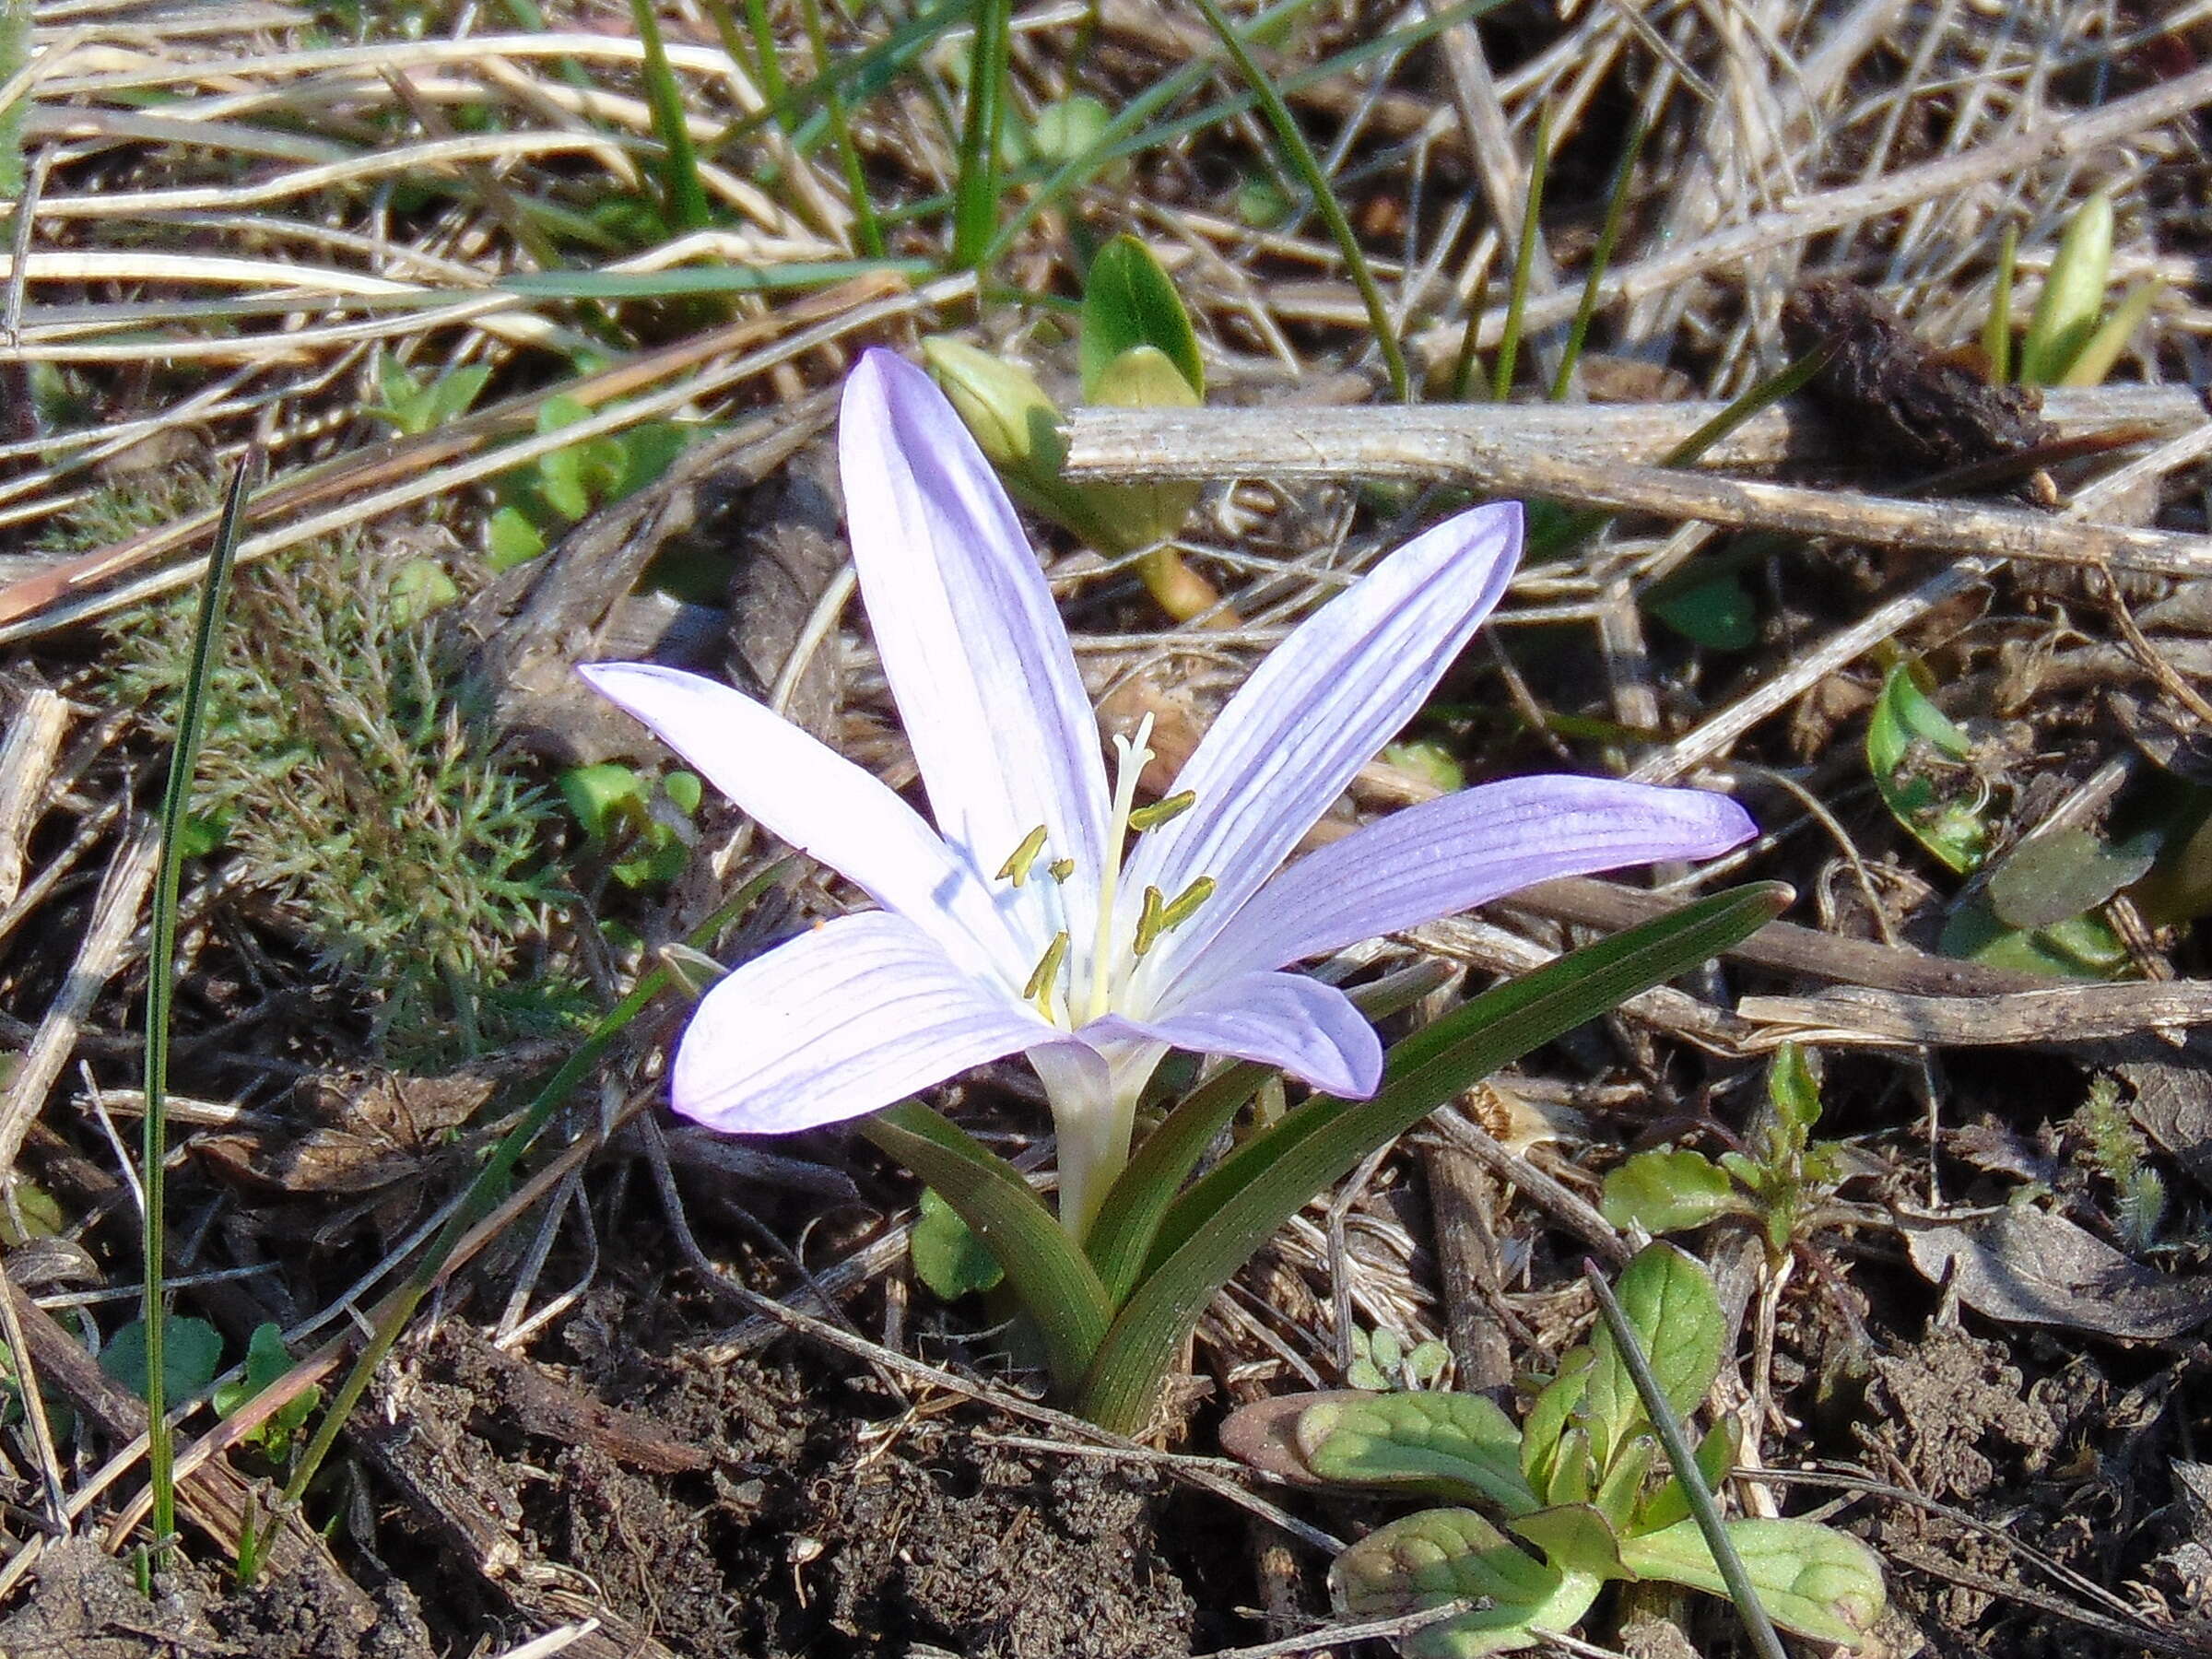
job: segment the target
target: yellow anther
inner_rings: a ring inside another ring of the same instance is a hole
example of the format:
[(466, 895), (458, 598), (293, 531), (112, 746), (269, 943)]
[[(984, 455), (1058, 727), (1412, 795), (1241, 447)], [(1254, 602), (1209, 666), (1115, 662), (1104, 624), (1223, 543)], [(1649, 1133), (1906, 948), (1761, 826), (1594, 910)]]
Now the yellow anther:
[(1167, 823), (1187, 812), (1196, 802), (1195, 792), (1183, 791), (1151, 805), (1133, 810), (1128, 818), (1129, 829), (1140, 832), (1150, 830)]
[(1047, 867), (1048, 873), (1055, 882), (1064, 883), (1074, 874), (1077, 867), (1076, 861), (1070, 856), (1053, 861)]
[(1030, 832), (996, 873), (995, 879), (1007, 880), (1016, 888), (1022, 886), (1034, 862), (1045, 846), (1048, 832), (1046, 826), (1041, 824)]
[(1041, 1016), (1049, 1021), (1053, 1018), (1053, 992), (1070, 948), (1070, 935), (1065, 930), (1056, 935), (1046, 949), (1023, 989), (1022, 998), (1035, 1003)]
[(1133, 949), (1137, 958), (1145, 955), (1162, 935), (1172, 931), (1194, 915), (1218, 887), (1215, 878), (1203, 876), (1194, 879), (1171, 901), (1165, 900), (1159, 888), (1147, 887), (1140, 911)]

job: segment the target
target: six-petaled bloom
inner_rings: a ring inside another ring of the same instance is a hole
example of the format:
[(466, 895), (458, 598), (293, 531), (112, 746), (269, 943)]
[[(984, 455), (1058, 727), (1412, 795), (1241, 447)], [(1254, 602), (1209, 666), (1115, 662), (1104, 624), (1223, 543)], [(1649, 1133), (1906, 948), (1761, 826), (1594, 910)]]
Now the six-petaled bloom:
[(1127, 1156), (1136, 1099), (1169, 1048), (1256, 1060), (1340, 1097), (1372, 1095), (1382, 1073), (1379, 1038), (1340, 991), (1284, 968), (1560, 876), (1721, 853), (1754, 832), (1743, 810), (1721, 794), (1564, 775), (1490, 782), (1402, 810), (1284, 865), (1355, 772), (1411, 719), (1503, 592), (1520, 550), (1520, 509), (1509, 503), (1467, 511), (1401, 547), (1288, 635), (1222, 710), (1162, 802), (1135, 805), (1148, 733), (1117, 738), (1112, 776), (1057, 608), (1005, 493), (954, 412), (922, 371), (880, 349), (865, 356), (845, 386), (839, 442), (853, 555), (879, 654), (912, 743), (935, 828), (885, 784), (734, 688), (660, 665), (611, 664), (581, 670), (771, 831), (848, 877), (882, 908), (833, 919), (742, 965), (708, 993), (679, 1044), (670, 1087), (677, 1111), (725, 1132), (787, 1133), (876, 1111), (983, 1062), (1026, 1053), (1044, 1083), (1057, 1129), (1063, 1221), (1079, 1236)]

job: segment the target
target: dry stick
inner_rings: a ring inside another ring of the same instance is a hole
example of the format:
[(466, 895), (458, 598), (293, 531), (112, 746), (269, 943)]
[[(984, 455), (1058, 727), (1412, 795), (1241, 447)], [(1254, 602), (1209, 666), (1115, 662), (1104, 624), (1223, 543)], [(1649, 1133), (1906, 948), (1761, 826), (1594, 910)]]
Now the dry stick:
[[(1432, 482), (1454, 476), (1466, 445), (1572, 451), (1623, 460), (1662, 457), (1725, 410), (1724, 402), (1586, 405), (1509, 404), (1433, 405), (1412, 408), (1292, 406), (1179, 410), (1079, 408), (1069, 415), (1069, 473), (1101, 481), (1209, 480), (1232, 477), (1335, 478), (1391, 476)], [(2160, 440), (2200, 429), (2206, 423), (2206, 401), (2197, 390), (2181, 384), (2047, 390), (2041, 411), (2065, 439), (2136, 426)], [(1798, 400), (1763, 408), (1699, 456), (1698, 470), (1753, 470), (1841, 454), (1835, 427)]]
[(0, 1174), (12, 1172), (16, 1157), (52, 1086), (73, 1052), (84, 1022), (107, 982), (124, 965), (155, 874), (159, 844), (158, 830), (147, 824), (124, 844), (104, 877), (94, 903), (91, 921), (70, 970), (0, 1101)]
[(2212, 983), (2190, 980), (2055, 987), (1990, 996), (1920, 996), (1852, 986), (1814, 996), (1744, 996), (1737, 1006), (1741, 1018), (1773, 1028), (1752, 1041), (1757, 1048), (1771, 1048), (1785, 1041), (1866, 1046), (1993, 1046), (2023, 1043), (2071, 1043), (2124, 1037), (2147, 1031), (2172, 1032), (2212, 1024)]
[(0, 739), (0, 912), (14, 903), (21, 889), (26, 841), (51, 803), (45, 794), (68, 723), (69, 710), (62, 696), (44, 687), (32, 687), (18, 699), (4, 741)]
[[(2180, 577), (2212, 576), (2212, 537), (2063, 519), (2032, 511), (1915, 500), (1700, 476), (1676, 469), (1632, 465), (1588, 453), (1541, 452), (1468, 432), (1454, 441), (1433, 428), (1421, 444), (1402, 446), (1392, 459), (1387, 441), (1371, 443), (1362, 464), (1321, 452), (1251, 468), (1275, 477), (1450, 477), (1487, 491), (1512, 496), (1535, 495), (1617, 512), (1643, 512), (1741, 529), (1775, 531), (1924, 551), (2017, 559), (2061, 566), (2103, 568)], [(1078, 468), (1071, 453), (1069, 474), (1093, 477), (1125, 476), (1099, 466)], [(1368, 411), (1368, 423), (1381, 429), (1378, 412)]]

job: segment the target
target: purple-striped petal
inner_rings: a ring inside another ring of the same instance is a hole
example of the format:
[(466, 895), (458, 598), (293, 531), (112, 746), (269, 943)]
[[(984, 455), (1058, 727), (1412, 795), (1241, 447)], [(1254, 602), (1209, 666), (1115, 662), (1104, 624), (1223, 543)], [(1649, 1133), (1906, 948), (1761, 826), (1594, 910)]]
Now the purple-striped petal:
[(869, 912), (831, 920), (738, 968), (707, 993), (680, 1041), (671, 1077), (671, 1103), (677, 1111), (720, 1131), (749, 1134), (787, 1134), (877, 1111), (975, 1065), (1059, 1037), (1030, 1008), (959, 970), (915, 924), (888, 912)]
[(843, 875), (885, 906), (927, 933), (944, 953), (976, 972), (989, 971), (1018, 983), (1029, 972), (1033, 948), (1011, 931), (976, 876), (905, 802), (878, 780), (734, 688), (693, 675), (651, 664), (600, 664), (577, 670), (594, 688), (633, 714), (726, 796), (780, 839)]
[(1171, 900), (1201, 876), (1218, 883), (1212, 898), (1144, 963), (1143, 976), (1164, 985), (1268, 877), (1366, 762), (1408, 722), (1505, 590), (1520, 548), (1519, 505), (1504, 502), (1461, 514), (1404, 546), (1302, 625), (1262, 663), (1212, 725), (1175, 784), (1196, 794), (1196, 805), (1182, 818), (1141, 839), (1131, 863), (1121, 929), (1129, 932), (1146, 885), (1157, 886)]
[(1324, 1092), (1359, 1100), (1373, 1095), (1382, 1076), (1382, 1050), (1372, 1027), (1340, 991), (1307, 977), (1277, 972), (1249, 972), (1207, 982), (1167, 1011), (1142, 1021), (1113, 1014), (1086, 1025), (1078, 1034), (1088, 1041), (1110, 1043), (1147, 1040), (1198, 1053), (1226, 1054), (1275, 1066)]
[(1253, 896), (1203, 951), (1185, 957), (1179, 978), (1187, 982), (1279, 967), (1480, 905), (1539, 881), (1661, 860), (1709, 858), (1756, 834), (1751, 819), (1736, 803), (1716, 793), (1566, 775), (1512, 779), (1477, 786), (1398, 811), (1293, 863)]
[(1076, 859), (1082, 880), (1096, 881), (1109, 806), (1098, 728), (1054, 604), (1006, 493), (960, 420), (926, 375), (887, 351), (867, 352), (847, 381), (839, 437), (846, 512), (853, 556), (873, 632), (940, 830), (988, 878), (1040, 823), (1048, 829), (1047, 858)]

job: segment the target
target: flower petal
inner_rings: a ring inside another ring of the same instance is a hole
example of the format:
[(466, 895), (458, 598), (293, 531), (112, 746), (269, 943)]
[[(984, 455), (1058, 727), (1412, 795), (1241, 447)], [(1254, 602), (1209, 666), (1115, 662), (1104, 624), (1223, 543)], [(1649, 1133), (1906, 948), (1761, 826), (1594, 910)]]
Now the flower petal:
[(962, 423), (925, 374), (887, 351), (868, 351), (847, 381), (839, 431), (848, 528), (868, 619), (941, 831), (987, 879), (1041, 823), (1049, 831), (1045, 859), (1074, 858), (1084, 881), (1096, 881), (1109, 806), (1098, 728), (1053, 600), (1006, 496)]
[(1502, 502), (1460, 514), (1409, 542), (1310, 618), (1264, 661), (1221, 712), (1176, 781), (1176, 789), (1197, 794), (1192, 810), (1138, 841), (1127, 878), (1128, 915), (1115, 925), (1126, 936), (1147, 885), (1172, 899), (1201, 875), (1216, 879), (1215, 893), (1193, 918), (1147, 958), (1141, 977), (1165, 984), (1266, 879), (1364, 764), (1409, 721), (1503, 592), (1520, 550), (1521, 519), (1518, 504)]
[(708, 992), (679, 1043), (671, 1078), (671, 1103), (677, 1112), (725, 1133), (787, 1134), (874, 1112), (968, 1068), (1059, 1036), (1026, 1006), (963, 972), (913, 924), (882, 911), (830, 920), (738, 968)]
[(991, 972), (1018, 985), (1030, 971), (1033, 950), (1006, 924), (988, 889), (910, 806), (881, 782), (731, 686), (651, 664), (598, 664), (578, 667), (589, 684), (642, 722), (724, 794), (779, 838), (834, 869), (927, 934), (944, 952), (973, 972)]
[(1184, 957), (1180, 977), (1190, 982), (1278, 967), (1480, 905), (1536, 882), (1658, 860), (1709, 857), (1747, 840), (1757, 830), (1742, 806), (1716, 793), (1566, 775), (1511, 779), (1471, 788), (1396, 812), (1295, 862), (1253, 896), (1202, 952)]
[(1276, 1066), (1324, 1091), (1351, 1099), (1371, 1097), (1380, 1083), (1383, 1052), (1372, 1027), (1340, 991), (1308, 977), (1280, 972), (1249, 972), (1213, 982), (1160, 1017), (1141, 1020), (1113, 1014), (1083, 1026), (1077, 1035), (1087, 1041), (1110, 1045), (1145, 1038), (1194, 1053), (1225, 1054)]

